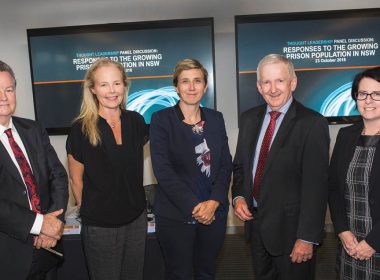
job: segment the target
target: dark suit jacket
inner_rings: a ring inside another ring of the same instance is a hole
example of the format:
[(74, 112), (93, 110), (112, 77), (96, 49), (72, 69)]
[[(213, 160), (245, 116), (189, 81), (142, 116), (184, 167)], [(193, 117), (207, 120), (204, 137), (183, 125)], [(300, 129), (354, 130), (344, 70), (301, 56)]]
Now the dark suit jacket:
[[(294, 100), (284, 118), (273, 142), (267, 158), (261, 181), (258, 212), (255, 218), (259, 220), (260, 230), (264, 246), (271, 255), (279, 255), (291, 253), (296, 238), (318, 243), (322, 241), (324, 222), (327, 200), (329, 135), (327, 122), (321, 115), (307, 108)], [(253, 161), (256, 145), (266, 110), (266, 104), (246, 112), (242, 115), (236, 153), (234, 160), (234, 168), (232, 192), (233, 197), (243, 196), (250, 207), (252, 207), (252, 200), (253, 181), (252, 177)], [(246, 227), (250, 226), (251, 222), (246, 222)], [(249, 227), (246, 232), (250, 232)]]
[[(196, 156), (191, 133), (184, 126), (181, 119), (178, 114), (178, 104), (176, 106), (162, 110), (153, 114), (150, 129), (150, 144), (153, 169), (159, 185), (157, 189), (154, 208), (157, 215), (181, 221), (188, 221), (191, 217), (193, 208), (200, 202), (196, 195), (197, 185), (197, 175)], [(220, 202), (219, 210), (227, 215), (229, 205), (227, 196), (228, 192), (232, 169), (232, 163), (223, 117), (221, 113), (207, 108), (202, 108), (202, 115), (205, 121), (204, 136), (211, 151), (211, 175), (212, 187), (210, 199), (215, 200)]]
[[(337, 138), (330, 164), (329, 189), (329, 202), (330, 210), (336, 233), (338, 234), (349, 229), (346, 216), (344, 195), (346, 182), (347, 171), (357, 145), (363, 128), (363, 123), (361, 122), (351, 126), (340, 129)], [(372, 229), (365, 239), (368, 244), (378, 252), (380, 251), (380, 174), (379, 170), (380, 164), (380, 141), (377, 146), (374, 160), (370, 176), (369, 187), (369, 204), (373, 227)]]
[[(33, 225), (36, 214), (30, 210), (26, 189), (20, 174), (2, 143), (0, 141), (0, 253), (0, 270), (2, 279), (24, 280), (28, 273), (31, 265), (33, 249), (33, 242), (32, 237), (29, 233)], [(67, 192), (68, 181), (66, 172), (49, 141), (46, 131), (36, 121), (13, 117), (13, 123), (19, 134), (26, 149), (37, 184), (37, 190), (40, 197), (41, 212), (46, 213), (57, 210), (61, 208), (66, 209), (68, 197), (68, 190)]]

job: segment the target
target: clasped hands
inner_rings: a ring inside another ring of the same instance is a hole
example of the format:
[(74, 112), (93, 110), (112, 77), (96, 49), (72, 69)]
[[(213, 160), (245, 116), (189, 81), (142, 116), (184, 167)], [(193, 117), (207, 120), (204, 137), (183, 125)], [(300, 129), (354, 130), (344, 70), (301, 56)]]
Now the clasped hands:
[(343, 247), (347, 253), (349, 255), (355, 259), (362, 260), (367, 260), (371, 258), (376, 251), (364, 240), (363, 240), (359, 242), (358, 241), (354, 234), (350, 231), (343, 231), (345, 232), (341, 232), (338, 236), (342, 242)]
[(63, 213), (63, 209), (61, 209), (56, 211), (43, 215), (43, 221), (41, 230), (39, 235), (34, 238), (34, 245), (37, 249), (44, 248), (51, 248), (56, 246), (57, 242), (61, 237), (63, 233), (64, 225), (65, 224), (57, 217)]
[(192, 213), (192, 217), (198, 221), (200, 223), (207, 225), (211, 224), (215, 219), (215, 212), (219, 205), (219, 202), (214, 200), (210, 200), (199, 203), (193, 209)]

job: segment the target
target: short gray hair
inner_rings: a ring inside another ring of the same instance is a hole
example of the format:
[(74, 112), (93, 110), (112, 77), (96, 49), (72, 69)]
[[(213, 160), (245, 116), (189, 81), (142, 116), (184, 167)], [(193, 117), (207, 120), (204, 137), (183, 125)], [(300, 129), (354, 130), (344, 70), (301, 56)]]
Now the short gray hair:
[(257, 80), (260, 81), (260, 72), (263, 66), (267, 64), (283, 63), (286, 65), (287, 65), (290, 77), (292, 79), (296, 77), (294, 66), (291, 60), (282, 55), (278, 54), (268, 54), (260, 60), (260, 61), (257, 68)]

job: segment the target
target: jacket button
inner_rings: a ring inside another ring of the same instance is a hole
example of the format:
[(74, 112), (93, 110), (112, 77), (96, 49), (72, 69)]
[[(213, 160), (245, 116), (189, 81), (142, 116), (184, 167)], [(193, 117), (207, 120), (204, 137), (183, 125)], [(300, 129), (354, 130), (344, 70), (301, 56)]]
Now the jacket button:
[(27, 191), (25, 189), (23, 192), (23, 195), (26, 195), (27, 193)]
[(373, 205), (374, 204), (374, 200), (375, 199), (371, 198), (369, 199), (369, 203)]

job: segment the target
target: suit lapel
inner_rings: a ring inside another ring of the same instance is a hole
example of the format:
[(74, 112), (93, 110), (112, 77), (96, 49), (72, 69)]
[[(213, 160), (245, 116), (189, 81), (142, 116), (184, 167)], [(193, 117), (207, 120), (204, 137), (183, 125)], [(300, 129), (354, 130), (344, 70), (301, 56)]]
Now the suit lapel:
[[(361, 134), (362, 126), (357, 126), (355, 130), (345, 138), (345, 142), (347, 146), (347, 148), (341, 150), (347, 151), (342, 155), (341, 155), (343, 158), (342, 162), (344, 163), (342, 167), (344, 171), (345, 172), (340, 174), (346, 174), (350, 163), (352, 159)], [(346, 176), (341, 176), (344, 181), (346, 180)]]
[[(250, 117), (247, 121), (247, 131), (251, 131), (252, 133), (250, 138), (248, 142), (249, 148), (250, 166), (249, 170), (253, 170), (253, 165), (256, 147), (262, 124), (263, 122), (266, 110), (266, 106), (262, 106), (257, 112), (256, 115), (251, 118)], [(253, 185), (253, 181), (252, 179), (251, 185)]]
[(0, 167), (2, 164), (11, 176), (12, 176), (18, 181), (22, 184), (24, 184), (20, 174), (18, 170), (8, 153), (3, 144), (0, 141)]
[(376, 149), (372, 166), (370, 177), (370, 183), (369, 181), (370, 187), (370, 196), (372, 193), (371, 191), (373, 191), (379, 186), (376, 186), (376, 183), (379, 182), (380, 178), (380, 174), (378, 171), (378, 166), (380, 166), (380, 140), (376, 146)]
[[(254, 118), (249, 119), (249, 121), (247, 125), (248, 127), (248, 131), (252, 131), (252, 136), (249, 143), (249, 153), (252, 157), (254, 156), (257, 142), (258, 137), (259, 138), (261, 126), (262, 126), (265, 114), (266, 108), (267, 107), (263, 107), (263, 109), (258, 112), (254, 117)], [(253, 165), (253, 160), (251, 160), (251, 161)]]

